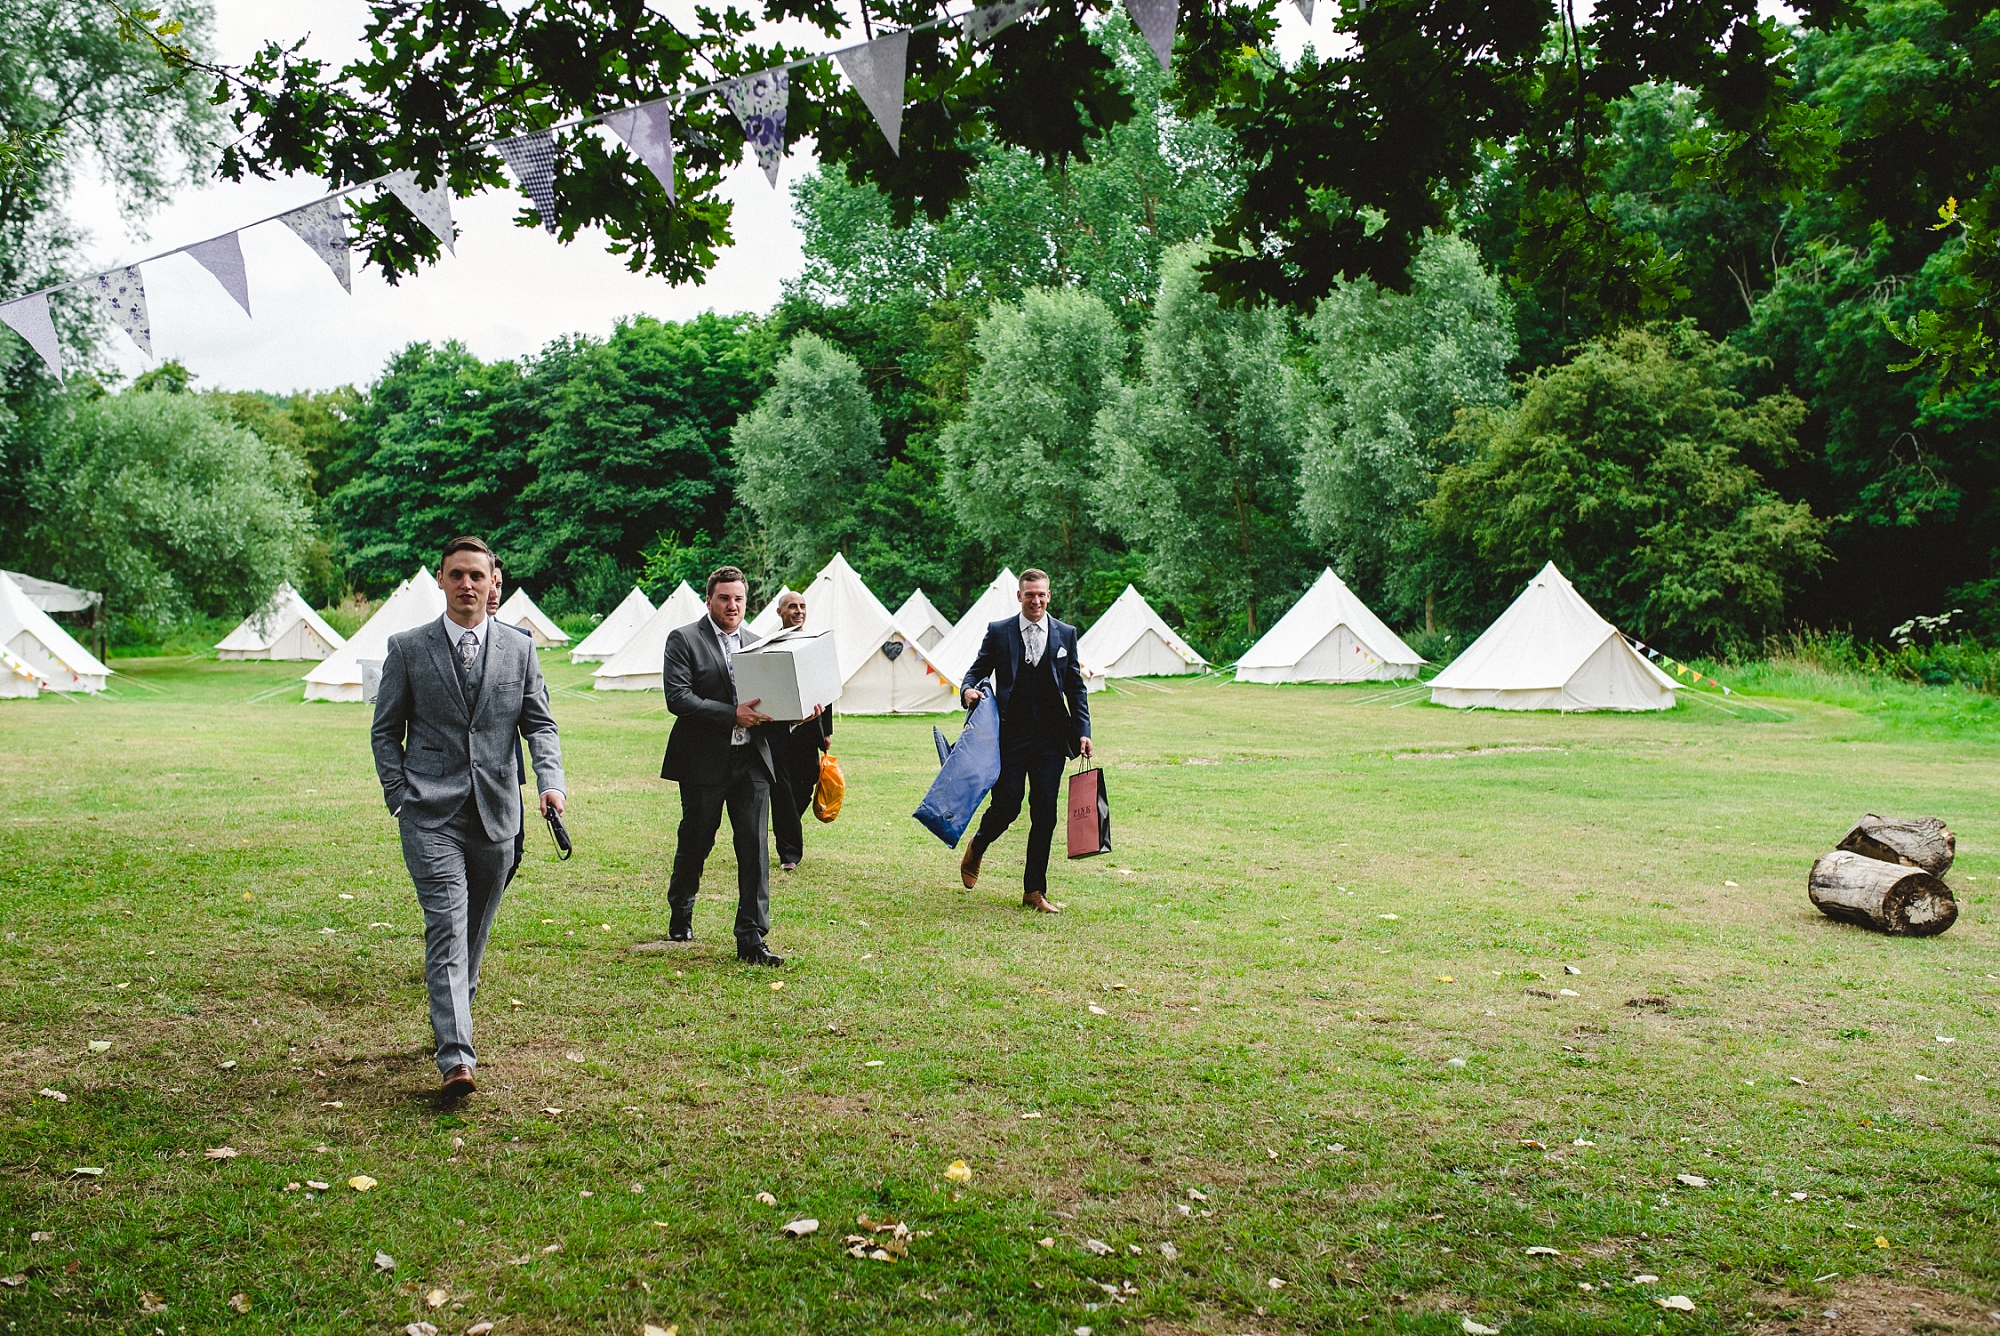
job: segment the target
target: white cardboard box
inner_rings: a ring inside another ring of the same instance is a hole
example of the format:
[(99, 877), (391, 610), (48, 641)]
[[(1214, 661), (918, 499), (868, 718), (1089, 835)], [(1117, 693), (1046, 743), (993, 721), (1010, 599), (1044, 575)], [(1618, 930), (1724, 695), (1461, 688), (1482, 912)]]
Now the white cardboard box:
[(758, 711), (780, 721), (797, 721), (809, 717), (815, 705), (830, 706), (839, 700), (843, 686), (833, 635), (825, 632), (812, 634), (782, 633), (732, 656), (738, 701), (759, 700)]

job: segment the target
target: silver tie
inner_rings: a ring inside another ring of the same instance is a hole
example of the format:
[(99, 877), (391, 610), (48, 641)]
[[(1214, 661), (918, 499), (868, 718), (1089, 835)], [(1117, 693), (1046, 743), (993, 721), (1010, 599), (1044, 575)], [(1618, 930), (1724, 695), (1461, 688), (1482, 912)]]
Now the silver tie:
[(478, 636), (474, 631), (468, 630), (463, 632), (458, 646), (462, 672), (465, 676), (470, 677), (473, 664), (478, 652)]
[(1038, 666), (1042, 653), (1042, 629), (1039, 623), (1030, 622), (1027, 648), (1029, 665)]

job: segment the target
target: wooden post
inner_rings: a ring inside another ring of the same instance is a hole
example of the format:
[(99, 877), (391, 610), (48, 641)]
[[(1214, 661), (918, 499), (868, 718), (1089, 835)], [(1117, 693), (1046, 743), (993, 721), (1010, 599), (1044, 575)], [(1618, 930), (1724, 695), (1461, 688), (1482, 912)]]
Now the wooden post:
[(1868, 814), (1835, 847), (1882, 861), (1921, 868), (1939, 878), (1945, 875), (1955, 859), (1955, 836), (1939, 818), (1897, 819)]
[(1923, 868), (1875, 859), (1843, 848), (1820, 856), (1809, 874), (1808, 889), (1811, 902), (1830, 918), (1894, 935), (1929, 936), (1944, 932), (1956, 919), (1958, 910), (1949, 886)]

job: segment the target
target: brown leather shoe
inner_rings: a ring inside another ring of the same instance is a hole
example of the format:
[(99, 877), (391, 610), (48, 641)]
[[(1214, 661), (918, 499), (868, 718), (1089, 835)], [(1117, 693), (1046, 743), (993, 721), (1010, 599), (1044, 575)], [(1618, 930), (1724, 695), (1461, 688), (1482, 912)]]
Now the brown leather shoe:
[(1024, 896), (1023, 908), (1030, 908), (1042, 913), (1057, 914), (1061, 912), (1057, 907), (1048, 901), (1043, 893), (1037, 892), (1031, 892)]
[(980, 872), (981, 856), (976, 844), (968, 844), (961, 861), (961, 877), (963, 885), (968, 889), (975, 888)]
[(472, 1068), (464, 1064), (459, 1064), (443, 1075), (442, 1093), (448, 1098), (461, 1098), (475, 1093), (477, 1089)]

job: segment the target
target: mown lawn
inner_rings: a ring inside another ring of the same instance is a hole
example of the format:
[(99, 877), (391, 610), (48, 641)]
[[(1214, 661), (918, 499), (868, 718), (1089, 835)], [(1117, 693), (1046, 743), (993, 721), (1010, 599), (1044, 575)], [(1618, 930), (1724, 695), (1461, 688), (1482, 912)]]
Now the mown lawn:
[[(295, 666), (120, 660), (115, 700), (0, 702), (0, 1318), (11, 1332), (388, 1332), (425, 1318), (447, 1332), (724, 1332), (1290, 1333), (1332, 1330), (1598, 1332), (1747, 1330), (1907, 1293), (2000, 1307), (1994, 1009), (2000, 981), (1988, 887), (2000, 877), (1996, 716), (1973, 697), (1916, 690), (1644, 717), (1461, 715), (1367, 690), (1144, 683), (1094, 701), (1118, 852), (1056, 869), (1057, 919), (1018, 911), (1019, 828), (967, 893), (950, 854), (908, 817), (936, 765), (928, 719), (841, 719), (849, 805), (773, 892), (782, 973), (739, 968), (728, 935), (734, 876), (724, 838), (688, 949), (635, 951), (662, 936), (676, 798), (656, 776), (668, 725), (659, 698), (579, 691), (586, 672), (549, 657), (571, 782), (576, 858), (559, 864), (540, 829), (496, 930), (479, 1007), (482, 1093), (457, 1112), (436, 1105), (420, 974), (421, 924), (368, 760), (364, 707), (299, 704)], [(1866, 811), (1944, 815), (1959, 833), (1960, 922), (1938, 940), (1889, 940), (1821, 920), (1803, 894), (1812, 858)], [(901, 1261), (850, 1257), (861, 1216), (915, 1230)]]

